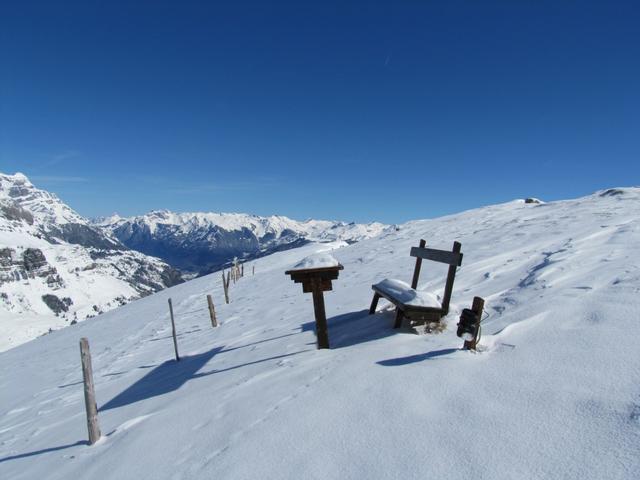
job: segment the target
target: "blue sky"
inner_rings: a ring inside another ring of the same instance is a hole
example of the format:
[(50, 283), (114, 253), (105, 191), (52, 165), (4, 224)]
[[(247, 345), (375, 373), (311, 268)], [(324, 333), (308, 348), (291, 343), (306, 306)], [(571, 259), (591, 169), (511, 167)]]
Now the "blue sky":
[(0, 5), (0, 172), (25, 172), (37, 185), (55, 192), (83, 215), (138, 214), (153, 209), (229, 211), (362, 221), (402, 222), (533, 195), (548, 200), (582, 196), (600, 188), (640, 184), (640, 2), (528, 1), (294, 2), (39, 2), (24, 0)]

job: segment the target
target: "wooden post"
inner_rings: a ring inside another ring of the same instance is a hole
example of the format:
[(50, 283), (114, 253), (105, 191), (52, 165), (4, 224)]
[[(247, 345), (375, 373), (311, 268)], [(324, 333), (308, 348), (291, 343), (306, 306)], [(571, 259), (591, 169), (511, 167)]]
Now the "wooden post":
[(328, 329), (325, 308), (322, 287), (322, 281), (318, 278), (312, 278), (311, 281), (314, 310), (316, 325), (317, 343), (318, 349), (329, 349), (330, 347), (329, 342)]
[[(450, 265), (448, 271), (442, 303), (443, 316), (447, 315), (449, 311), (450, 302), (452, 294), (453, 287), (457, 265)], [(455, 253), (460, 253), (461, 249), (461, 244), (455, 240), (452, 251)]]
[(252, 275), (255, 275), (255, 266), (252, 266)]
[(212, 296), (211, 295), (207, 295), (207, 299), (210, 316), (212, 327), (217, 327), (218, 323), (216, 317), (215, 308), (212, 300)]
[(478, 336), (480, 329), (480, 324), (484, 306), (484, 300), (480, 297), (474, 297), (471, 310), (477, 315), (476, 330), (476, 334), (473, 340), (465, 341), (463, 348), (471, 350), (476, 350)]
[(80, 339), (80, 350), (83, 376), (85, 405), (89, 440), (90, 445), (94, 445), (101, 436), (98, 421), (98, 417), (93, 378), (91, 357), (90, 352), (88, 339), (84, 337)]
[(241, 264), (241, 275), (239, 276), (243, 277), (244, 275), (244, 264)]
[(228, 282), (229, 278), (228, 275), (226, 280), (225, 277), (224, 270), (222, 274), (223, 287), (225, 299), (225, 303), (229, 305)]
[(175, 353), (176, 361), (180, 361), (178, 350), (175, 325), (174, 316), (172, 305), (172, 301), (169, 297), (168, 301), (169, 305), (170, 315), (172, 327), (172, 333)]
[[(421, 268), (422, 261), (422, 257), (417, 257), (416, 260), (416, 264), (414, 269), (414, 273), (411, 285), (411, 288), (415, 290), (417, 287), (418, 282)], [(419, 248), (425, 248), (427, 242), (423, 239), (421, 239), (419, 243)]]
[(380, 296), (378, 293), (374, 293), (374, 295), (370, 306), (369, 313), (370, 315), (374, 314), (377, 307), (378, 302), (380, 298)]
[(395, 315), (394, 328), (395, 329), (401, 328), (402, 326), (402, 322), (404, 317), (404, 313), (403, 312), (400, 308), (396, 307)]

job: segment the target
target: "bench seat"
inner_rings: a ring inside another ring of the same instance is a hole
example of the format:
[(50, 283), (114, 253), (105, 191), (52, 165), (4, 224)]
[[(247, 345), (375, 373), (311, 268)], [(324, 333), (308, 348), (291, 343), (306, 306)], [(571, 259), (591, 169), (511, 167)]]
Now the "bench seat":
[(395, 279), (384, 279), (384, 280), (372, 286), (372, 289), (384, 298), (397, 305), (414, 310), (441, 310), (442, 306), (435, 295), (429, 292), (414, 290), (408, 283)]

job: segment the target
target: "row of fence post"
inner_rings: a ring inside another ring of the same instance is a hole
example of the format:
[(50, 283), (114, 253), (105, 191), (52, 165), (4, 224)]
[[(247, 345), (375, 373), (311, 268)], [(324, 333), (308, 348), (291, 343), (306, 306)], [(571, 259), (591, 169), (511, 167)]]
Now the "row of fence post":
[[(80, 349), (84, 389), (85, 406), (89, 441), (89, 445), (93, 445), (100, 439), (101, 435), (98, 420), (98, 413), (93, 376), (91, 356), (88, 339), (84, 337), (80, 339)], [(238, 265), (236, 261), (232, 268), (227, 272), (226, 279), (224, 269), (222, 275), (223, 287), (225, 299), (225, 303), (229, 305), (229, 284), (233, 274), (234, 283), (238, 279), (244, 275), (244, 264)], [(168, 301), (171, 324), (174, 349), (176, 362), (180, 361), (172, 300), (170, 297)], [(215, 307), (211, 294), (206, 295), (208, 309), (212, 328), (219, 327), (216, 315)], [(255, 267), (252, 267), (252, 274), (255, 275)]]

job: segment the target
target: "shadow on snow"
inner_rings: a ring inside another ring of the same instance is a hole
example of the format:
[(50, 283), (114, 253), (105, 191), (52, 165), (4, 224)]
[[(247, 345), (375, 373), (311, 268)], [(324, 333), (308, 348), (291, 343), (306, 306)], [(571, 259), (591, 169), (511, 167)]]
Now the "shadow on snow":
[(157, 396), (163, 395), (179, 388), (196, 374), (213, 356), (222, 351), (224, 347), (216, 347), (204, 353), (183, 357), (177, 362), (173, 360), (167, 361), (159, 365), (137, 381), (101, 407), (98, 411), (103, 411), (123, 406)]
[(88, 445), (88, 441), (77, 441), (77, 442), (70, 444), (47, 448), (39, 450), (11, 456), (0, 458), (0, 463), (13, 460), (30, 457), (42, 454), (61, 450), (81, 445)]
[[(378, 314), (370, 315), (368, 309), (348, 313), (332, 317), (327, 320), (329, 333), (330, 345), (332, 349), (342, 348), (383, 338), (398, 333), (392, 327), (389, 315), (382, 315)], [(315, 320), (301, 325), (301, 332), (311, 331), (315, 333)]]
[(399, 366), (406, 365), (423, 361), (439, 357), (449, 355), (460, 350), (456, 348), (448, 348), (450, 349), (445, 349), (433, 351), (421, 354), (414, 355), (390, 359), (377, 362), (376, 363), (383, 366)]
[(224, 368), (199, 373), (200, 369), (206, 365), (215, 355), (262, 343), (291, 335), (289, 334), (232, 348), (217, 347), (200, 354), (182, 357), (178, 363), (174, 360), (167, 361), (159, 365), (102, 406), (98, 411), (103, 411), (124, 406), (154, 397), (169, 393), (178, 389), (189, 380), (229, 371), (248, 366), (292, 356), (311, 350), (304, 350), (281, 355), (277, 355)]

